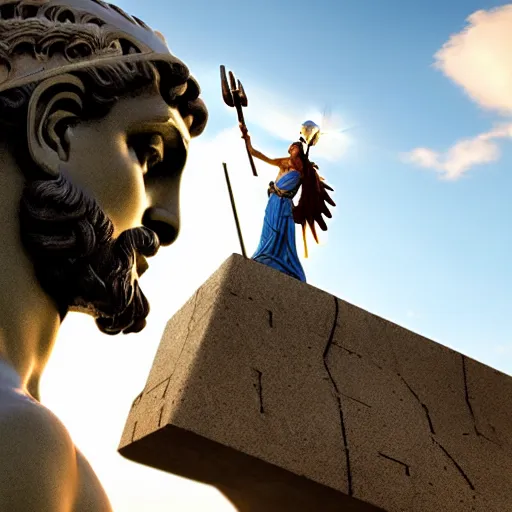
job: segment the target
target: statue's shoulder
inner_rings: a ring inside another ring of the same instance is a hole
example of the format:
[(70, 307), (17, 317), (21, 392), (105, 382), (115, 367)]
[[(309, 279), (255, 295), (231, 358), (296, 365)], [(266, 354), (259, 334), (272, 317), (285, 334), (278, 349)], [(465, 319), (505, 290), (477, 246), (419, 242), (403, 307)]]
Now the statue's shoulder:
[(73, 485), (76, 473), (76, 452), (70, 436), (60, 421), (46, 408), (29, 397), (10, 388), (0, 387), (0, 459), (2, 463), (0, 474), (0, 510), (59, 510), (63, 501), (73, 500), (75, 490)]

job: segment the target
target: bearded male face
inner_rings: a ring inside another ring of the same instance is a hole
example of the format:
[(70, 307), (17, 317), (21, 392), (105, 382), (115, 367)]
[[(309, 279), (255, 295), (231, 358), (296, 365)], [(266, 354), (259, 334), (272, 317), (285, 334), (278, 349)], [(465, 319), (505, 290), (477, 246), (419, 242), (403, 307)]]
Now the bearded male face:
[[(143, 327), (150, 307), (139, 286), (138, 279), (147, 266), (145, 258), (156, 254), (161, 242), (167, 245), (173, 242), (179, 230), (179, 183), (186, 154), (187, 131), (180, 132), (174, 119), (175, 114), (155, 88), (154, 94), (148, 93), (118, 100), (108, 113), (102, 118), (68, 127), (65, 132), (68, 156), (55, 177), (27, 180), (20, 204), (20, 230), (23, 243), (34, 264), (37, 277), (43, 288), (57, 303), (62, 316), (69, 309), (88, 313), (94, 316), (100, 329), (109, 334), (139, 332)], [(165, 205), (153, 206), (151, 192), (155, 189), (168, 195)]]
[(35, 275), (43, 289), (57, 304), (61, 317), (69, 310), (83, 311), (95, 317), (99, 328), (108, 334), (139, 332), (144, 326), (149, 306), (139, 287), (138, 278), (147, 266), (145, 258), (154, 255), (160, 246), (173, 244), (179, 230), (179, 187), (191, 137), (202, 133), (208, 114), (199, 96), (199, 87), (182, 62), (170, 54), (160, 35), (153, 32), (142, 22), (99, 0), (43, 0), (39, 2), (0, 0), (0, 36), (7, 44), (0, 49), (0, 148), (19, 169), (23, 180), (19, 211), (19, 227), (22, 243), (35, 268)]

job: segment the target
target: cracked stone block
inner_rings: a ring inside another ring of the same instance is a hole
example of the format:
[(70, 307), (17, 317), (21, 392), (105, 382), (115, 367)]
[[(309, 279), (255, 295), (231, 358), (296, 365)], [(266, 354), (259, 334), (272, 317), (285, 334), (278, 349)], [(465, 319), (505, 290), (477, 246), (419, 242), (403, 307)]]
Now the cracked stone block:
[(233, 254), (168, 323), (144, 390), (133, 402), (119, 448), (121, 455), (137, 462), (217, 487), (241, 512), (314, 511), (462, 512), (493, 512), (512, 510), (512, 416), (507, 405), (512, 403), (512, 378), (315, 288), (254, 262)]

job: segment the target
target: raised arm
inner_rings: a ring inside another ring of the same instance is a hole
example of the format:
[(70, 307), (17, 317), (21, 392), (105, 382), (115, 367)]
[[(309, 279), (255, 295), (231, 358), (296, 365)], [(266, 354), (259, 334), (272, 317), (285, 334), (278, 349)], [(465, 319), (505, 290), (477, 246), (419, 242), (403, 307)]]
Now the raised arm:
[(251, 139), (246, 126), (241, 124), (240, 123), (240, 128), (242, 132), (242, 138), (246, 140), (251, 155), (263, 161), (268, 164), (281, 168), (283, 167), (288, 159), (286, 158), (277, 158), (273, 159), (268, 157), (259, 151), (252, 147)]

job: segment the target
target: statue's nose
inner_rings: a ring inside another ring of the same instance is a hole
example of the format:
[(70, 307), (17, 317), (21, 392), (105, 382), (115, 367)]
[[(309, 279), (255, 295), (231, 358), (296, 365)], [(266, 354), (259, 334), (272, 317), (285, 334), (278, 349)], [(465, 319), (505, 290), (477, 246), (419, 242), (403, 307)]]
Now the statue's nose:
[(164, 246), (169, 246), (175, 241), (179, 233), (180, 225), (179, 216), (163, 208), (157, 207), (150, 207), (144, 214), (142, 221), (143, 225), (155, 232), (160, 240), (160, 244)]

